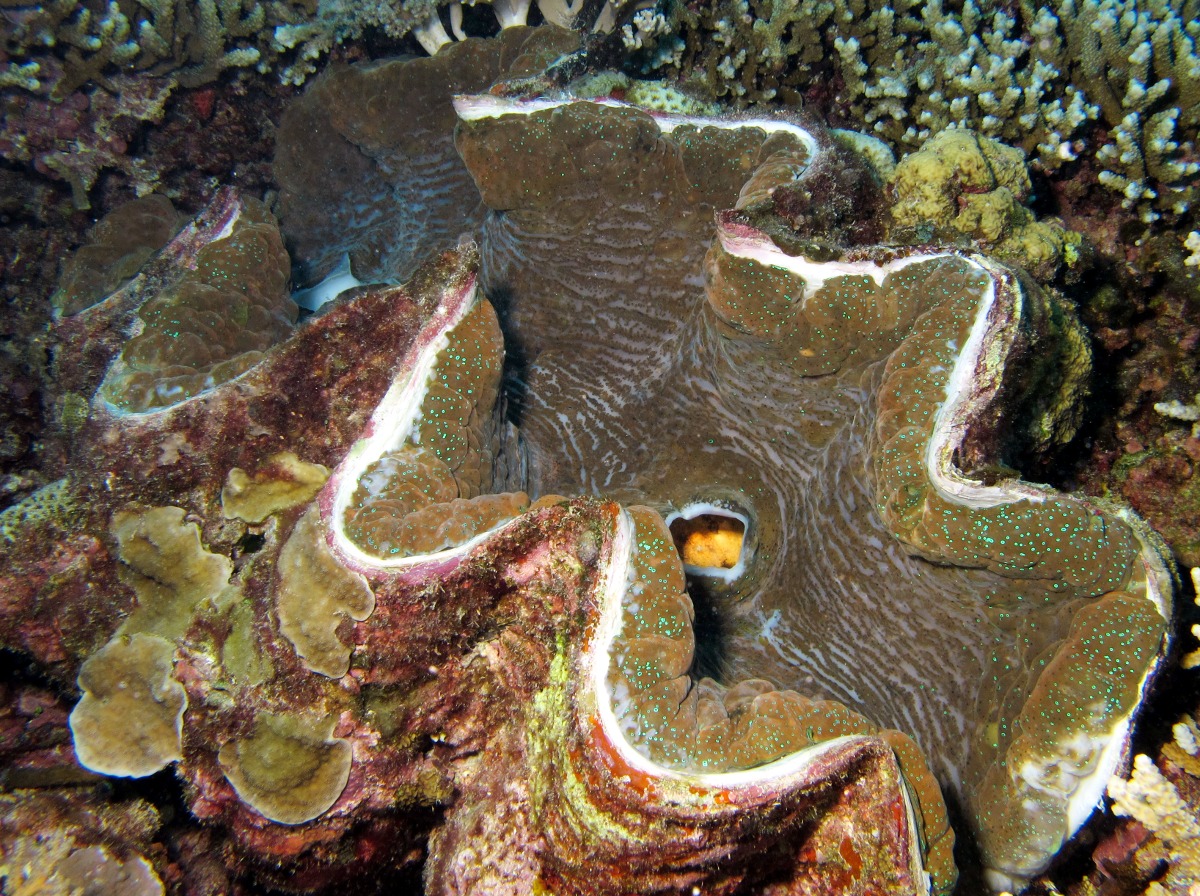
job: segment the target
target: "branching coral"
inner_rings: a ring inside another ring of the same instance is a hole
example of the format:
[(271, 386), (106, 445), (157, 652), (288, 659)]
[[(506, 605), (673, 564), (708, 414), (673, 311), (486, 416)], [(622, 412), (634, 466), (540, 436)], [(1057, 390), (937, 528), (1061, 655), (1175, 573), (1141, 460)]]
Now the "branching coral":
[[(1134, 817), (1169, 848), (1170, 866), (1164, 881), (1151, 884), (1146, 896), (1165, 896), (1169, 893), (1185, 892), (1190, 883), (1200, 880), (1200, 823), (1196, 816), (1196, 807), (1187, 802), (1173, 783), (1162, 773), (1149, 756), (1143, 754), (1136, 756), (1131, 777), (1127, 780), (1115, 778), (1108, 783), (1108, 794), (1113, 800), (1113, 810), (1117, 815)], [(1193, 725), (1176, 725), (1176, 737), (1196, 748)]]
[(266, 8), (256, 0), (111, 0), (107, 2), (60, 0), (36, 5), (18, 0), (3, 0), (0, 6), (15, 26), (7, 31), (3, 49), (11, 61), (0, 86), (16, 86), (64, 98), (91, 81), (108, 85), (116, 70), (137, 70), (164, 77), (171, 82), (190, 86), (214, 80), (224, 69), (256, 65), (263, 56), (256, 42), (265, 42)]
[(283, 19), (273, 30), (272, 47), (275, 52), (296, 51), (295, 61), (281, 71), (281, 78), (285, 83), (300, 84), (316, 70), (317, 61), (335, 45), (358, 38), (369, 29), (379, 29), (388, 37), (399, 38), (436, 16), (437, 0), (428, 0), (391, 4), (358, 3), (353, 0), (319, 0), (313, 9), (302, 7), (283, 11)]
[(777, 100), (825, 105), (852, 126), (867, 129), (903, 150), (948, 127), (966, 127), (1020, 146), (1051, 170), (1087, 149), (1094, 121), (1110, 130), (1095, 156), (1105, 167), (1100, 180), (1151, 219), (1161, 211), (1182, 213), (1194, 199), (1196, 166), (1193, 149), (1200, 117), (1200, 24), (1196, 2), (1136, 4), (1130, 0), (1062, 0), (1053, 8), (1022, 1), (1017, 9), (989, 0), (967, 0), (960, 10), (906, 0), (887, 5), (859, 0), (739, 0), (695, 9), (680, 5), (676, 13), (684, 47), (670, 65), (680, 73), (699, 72), (711, 91), (745, 103)]
[[(209, 83), (228, 70), (277, 70), (282, 83), (299, 84), (316, 71), (320, 60), (335, 46), (376, 32), (395, 42), (411, 33), (432, 56), (443, 44), (464, 39), (463, 6), (475, 6), (475, 0), (402, 0), (398, 2), (362, 3), (351, 0), (54, 0), (40, 5), (23, 0), (0, 0), (0, 19), (7, 20), (0, 48), (0, 92), (9, 89), (66, 97), (89, 83), (111, 88), (117, 72), (139, 71), (161, 78), (163, 85), (191, 87)], [(575, 25), (584, 10), (583, 0), (536, 0), (541, 20), (567, 29)], [(490, 5), (500, 28), (526, 25), (530, 17), (533, 0), (491, 0)], [(668, 31), (667, 19), (648, 11), (630, 26), (629, 41), (649, 40)], [(601, 31), (612, 31), (629, 0), (612, 0), (600, 6), (590, 26)], [(451, 25), (449, 33), (438, 14), (443, 7)]]

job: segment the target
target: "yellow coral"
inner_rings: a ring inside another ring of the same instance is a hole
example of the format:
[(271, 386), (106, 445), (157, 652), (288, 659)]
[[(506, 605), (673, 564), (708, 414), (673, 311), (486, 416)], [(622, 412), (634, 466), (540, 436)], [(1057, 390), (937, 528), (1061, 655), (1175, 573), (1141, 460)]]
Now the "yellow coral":
[(891, 213), (895, 228), (934, 228), (938, 231), (961, 234), (980, 244), (1005, 262), (1022, 266), (1042, 282), (1054, 278), (1068, 253), (1077, 260), (1079, 238), (1056, 221), (1036, 221), (1032, 212), (1022, 204), (1032, 190), (1022, 151), (962, 128), (944, 131), (929, 139), (918, 152), (907, 155), (894, 169), (889, 182), (895, 200)]
[(329, 469), (323, 465), (307, 463), (292, 452), (286, 451), (271, 456), (261, 468), (252, 475), (237, 467), (230, 470), (221, 493), (222, 512), (228, 518), (239, 518), (250, 523), (262, 523), (275, 512), (311, 501), (329, 477)]
[(1200, 880), (1200, 823), (1197, 819), (1195, 807), (1188, 805), (1174, 785), (1164, 777), (1150, 757), (1140, 753), (1135, 759), (1131, 777), (1127, 780), (1115, 777), (1108, 784), (1108, 794), (1113, 800), (1113, 810), (1116, 815), (1133, 817), (1154, 834), (1169, 850), (1171, 862), (1166, 881), (1182, 882)]

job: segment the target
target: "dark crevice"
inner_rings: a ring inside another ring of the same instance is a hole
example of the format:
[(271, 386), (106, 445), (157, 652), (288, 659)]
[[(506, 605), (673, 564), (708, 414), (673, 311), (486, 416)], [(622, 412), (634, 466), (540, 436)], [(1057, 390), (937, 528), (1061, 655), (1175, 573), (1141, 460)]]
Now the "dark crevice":
[(687, 590), (693, 604), (695, 615), (693, 627), (695, 639), (695, 651), (690, 673), (694, 681), (707, 677), (727, 685), (729, 662), (728, 654), (731, 630), (727, 614), (722, 612), (721, 601), (716, 589), (717, 582), (706, 577), (688, 575), (687, 580)]
[(501, 390), (505, 408), (505, 419), (513, 425), (520, 428), (526, 406), (528, 394), (528, 374), (531, 364), (525, 345), (512, 324), (512, 290), (504, 285), (492, 290), (488, 297), (495, 310), (504, 339), (505, 351)]

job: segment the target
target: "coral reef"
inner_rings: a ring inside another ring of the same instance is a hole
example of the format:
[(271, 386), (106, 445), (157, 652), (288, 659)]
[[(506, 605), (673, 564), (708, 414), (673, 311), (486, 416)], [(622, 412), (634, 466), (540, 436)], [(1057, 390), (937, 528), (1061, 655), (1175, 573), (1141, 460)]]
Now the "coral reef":
[[(166, 91), (209, 84), (228, 72), (275, 71), (285, 84), (299, 84), (315, 72), (318, 64), (337, 45), (358, 40), (370, 31), (396, 42), (411, 33), (431, 55), (452, 39), (439, 18), (438, 7), (447, 7), (454, 39), (464, 40), (463, 19), (463, 3), (440, 0), (406, 0), (394, 3), (357, 3), (344, 0), (126, 0), (81, 3), (71, 0), (34, 4), (19, 0), (5, 0), (0, 9), (5, 22), (0, 90), (18, 90), (65, 99), (89, 83), (117, 89), (121, 73), (140, 72), (149, 75)], [(497, 0), (490, 4), (495, 22), (503, 29), (527, 24), (532, 0)], [(567, 29), (579, 17), (584, 4), (550, 0), (537, 0), (541, 20)], [(614, 28), (621, 3), (617, 1), (594, 13), (593, 25), (604, 31)]]
[(162, 0), (138, 2), (112, 0), (106, 4), (79, 3), (67, 0), (38, 4), (9, 0), (2, 5), (10, 26), (5, 31), (6, 76), (0, 79), (0, 87), (16, 86), (32, 92), (51, 92), (61, 100), (89, 82), (108, 82), (116, 70), (139, 70), (166, 76), (165, 83), (191, 86), (212, 81), (226, 69), (256, 65), (263, 55), (253, 42), (265, 39), (266, 9), (258, 0), (201, 0), (197, 4)]
[[(731, 892), (772, 882), (793, 892), (949, 892), (956, 874), (942, 786), (959, 802), (994, 887), (1017, 885), (1040, 872), (1084, 819), (1127, 750), (1131, 723), (1164, 652), (1172, 586), (1154, 539), (1129, 512), (1029, 484), (1002, 467), (1014, 442), (1034, 453), (1071, 435), (1087, 360), (1072, 313), (1034, 283), (969, 250), (880, 247), (883, 157), (872, 145), (779, 118), (712, 122), (647, 112), (609, 100), (463, 98), (452, 144), (444, 68), (480, 83), (534, 74), (565, 37), (510, 28), (495, 42), (464, 41), (425, 61), (346, 69), (316, 82), (280, 142), (281, 214), (311, 281), (343, 254), (406, 286), (358, 288), (293, 330), (282, 241), (261, 204), (225, 191), (115, 292), (57, 324), (59, 392), (80, 396), (59, 511), (10, 519), (2, 639), (84, 693), (70, 720), (79, 762), (104, 774), (144, 776), (174, 761), (192, 814), (225, 830), (261, 875), (291, 874), (307, 888), (374, 870), (379, 842), (428, 842), (426, 892)], [(320, 256), (331, 228), (314, 229), (343, 182), (305, 183), (358, 152), (384, 173), (466, 169), (467, 212), (392, 259), (375, 253), (424, 194), (387, 187), (332, 223), (342, 242)], [(674, 543), (699, 529), (739, 533), (716, 568)], [(407, 141), (386, 109), (426, 109), (431, 140)], [(481, 241), (417, 266), (465, 229)], [(1017, 160), (1003, 187), (1020, 203)], [(828, 203), (839, 212), (822, 228), (813, 210)], [(502, 391), (505, 353), (520, 382)], [(313, 152), (310, 123), (332, 136)], [(136, 751), (116, 747), (121, 720)], [(309, 133), (307, 169), (294, 142)]]
[[(53, 339), (7, 345), (0, 622), (4, 658), (30, 659), (62, 694), (83, 694), (68, 726), (66, 705), (34, 688), (4, 693), (4, 786), (46, 788), (5, 801), (0, 849), (6, 884), (71, 889), (77, 865), (117, 887), (231, 893), (248, 877), (294, 890), (381, 888), (380, 868), (423, 868), (426, 892), (946, 891), (953, 878), (952, 840), (970, 843), (962, 890), (977, 888), (971, 850), (980, 850), (994, 885), (1120, 896), (1190, 885), (1195, 725), (1108, 786), (1121, 820), (1097, 825), (1092, 876), (1076, 888), (1047, 865), (1115, 771), (1128, 770), (1130, 726), (1147, 694), (1166, 632), (1170, 584), (1154, 537), (1112, 495), (1146, 516), (1185, 564), (1198, 563), (1195, 12), (1189, 3), (376, 5), (323, 1), (0, 5), (8, 25), (0, 58), (5, 223), (45, 212), (18, 166), (67, 183), (78, 209), (161, 188), (193, 209), (219, 182), (261, 196), (272, 174), (264, 158), (283, 99), (331, 53), (355, 60), (419, 43), (435, 55), (419, 61), (333, 66), (291, 105), (281, 123), (276, 170), (282, 243), (266, 210), (222, 191), (196, 222), (172, 239), (182, 220), (160, 196), (99, 225), (56, 291)], [(0, 254), (7, 295), (27, 291), (4, 336), (26, 332), (52, 266), (90, 221), (48, 216)], [(168, 849), (149, 843), (156, 826), (66, 821), (61, 807), (106, 804), (94, 771), (151, 780), (120, 785), (139, 794), (181, 783), (190, 820), (159, 831)], [(602, 100), (592, 111), (468, 102), (454, 150), (451, 95), (525, 95), (553, 87), (584, 67), (633, 59), (625, 74), (601, 73), (566, 89)], [(798, 106), (874, 136), (766, 119), (768, 136), (673, 122), (740, 104)], [(1090, 353), (1069, 304), (982, 256), (1024, 267), (1040, 284), (1075, 290), (1095, 331), (1101, 389), (1114, 402), (1099, 424), (1083, 416)], [(373, 281), (295, 328), (286, 257), (298, 283)], [(1043, 458), (1083, 427), (1088, 438), (1073, 484), (1092, 500), (1028, 484), (1012, 468), (1066, 482)], [(581, 35), (521, 28), (529, 15), (596, 33), (548, 79), (537, 74)], [(859, 521), (867, 545), (819, 539), (808, 527), (831, 512)], [(986, 347), (959, 405), (945, 370), (961, 370), (977, 336)], [(946, 631), (935, 657), (877, 632)], [(475, 326), (493, 312), (464, 285), (476, 272), (505, 334)], [(482, 241), (478, 268), (469, 250), (423, 265), (468, 235)], [(957, 832), (948, 829), (939, 785), (966, 809)], [(188, 320), (195, 338), (137, 349)], [(912, 684), (915, 664), (946, 671), (946, 680)], [(847, 574), (843, 558), (866, 557), (876, 577)], [(28, 855), (70, 860), (29, 877)], [(794, 606), (832, 608), (825, 623), (795, 617)], [(644, 204), (651, 194), (679, 218), (664, 225)], [(947, 744), (964, 731), (975, 755), (964, 763)], [(1109, 744), (1097, 763), (1062, 744)], [(51, 391), (39, 395), (38, 365), (53, 360)], [(863, 670), (845, 658), (867, 645), (878, 654)], [(629, 76), (665, 70), (685, 89)], [(625, 128), (668, 157), (661, 169)]]
[[(1120, 494), (1163, 535), (1183, 568), (1200, 565), (1200, 490), (1195, 472), (1200, 446), (1192, 431), (1192, 424), (1155, 408), (1178, 408), (1185, 413), (1200, 386), (1196, 348), (1200, 343), (1200, 279), (1186, 262), (1187, 250), (1179, 234), (1165, 233), (1137, 241), (1123, 263), (1108, 262), (1098, 276), (1087, 277), (1087, 289), (1081, 291), (1083, 316), (1092, 328), (1098, 369), (1104, 377), (1097, 391), (1105, 402), (1097, 406), (1108, 422), (1089, 433), (1088, 462), (1078, 476), (1092, 494)], [(1111, 258), (1114, 250), (1119, 234), (1101, 230), (1100, 251)]]
[(145, 192), (152, 186), (153, 174), (142, 169), (128, 149), (146, 124), (161, 122), (171, 90), (153, 79), (116, 74), (111, 84), (112, 92), (98, 89), (74, 92), (60, 100), (0, 90), (0, 156), (11, 162), (31, 162), (39, 172), (68, 182), (76, 208), (90, 208), (89, 194), (103, 170), (110, 169), (121, 172)]
[(674, 19), (651, 60), (700, 88), (739, 102), (805, 104), (845, 125), (881, 136), (895, 149), (910, 150), (947, 127), (965, 127), (1018, 146), (1051, 171), (1086, 154), (1096, 161), (1101, 182), (1147, 218), (1186, 212), (1195, 201), (1197, 127), (1200, 123), (1200, 27), (1194, 2), (1141, 4), (1119, 0), (1063, 0), (1052, 7), (970, 0), (959, 8), (937, 3), (876, 4), (846, 0), (787, 3), (764, 0), (735, 0), (726, 3), (670, 6)]

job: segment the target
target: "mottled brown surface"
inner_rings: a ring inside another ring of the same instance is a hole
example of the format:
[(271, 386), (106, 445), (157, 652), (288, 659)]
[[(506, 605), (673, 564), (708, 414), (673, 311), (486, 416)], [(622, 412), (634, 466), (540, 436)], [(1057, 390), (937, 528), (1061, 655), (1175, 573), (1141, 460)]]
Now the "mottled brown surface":
[(446, 250), (477, 227), (482, 214), (476, 189), (454, 155), (451, 143), (454, 120), (452, 96), (487, 89), (499, 78), (534, 74), (577, 41), (570, 32), (547, 29), (510, 28), (493, 40), (474, 39), (449, 46), (432, 58), (396, 60), (334, 68), (312, 83), (300, 100), (290, 105), (280, 125), (273, 168), (280, 189), (280, 211), (286, 238), (295, 258), (297, 282), (305, 286), (321, 279), (349, 252), (353, 274), (365, 281), (404, 281), (429, 252)]

